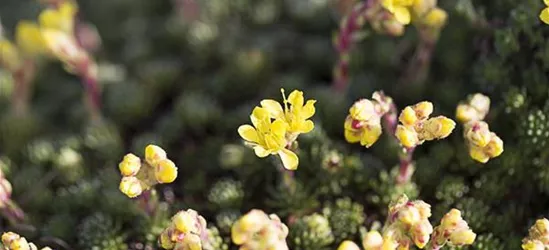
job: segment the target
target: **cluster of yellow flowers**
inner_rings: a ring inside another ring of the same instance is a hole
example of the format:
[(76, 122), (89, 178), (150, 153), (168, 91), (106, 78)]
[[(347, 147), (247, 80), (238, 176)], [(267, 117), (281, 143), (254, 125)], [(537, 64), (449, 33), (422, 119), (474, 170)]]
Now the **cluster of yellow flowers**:
[(462, 102), (457, 106), (456, 113), (456, 117), (460, 122), (464, 124), (464, 136), (466, 140), (471, 158), (482, 163), (486, 163), (490, 158), (494, 158), (502, 154), (503, 150), (503, 141), (494, 133), (490, 131), (487, 123), (483, 121), (490, 109), (490, 98), (478, 93), (469, 97), (466, 101)]
[(409, 106), (403, 109), (399, 117), (400, 124), (397, 126), (395, 135), (403, 146), (407, 148), (412, 148), (423, 143), (425, 141), (445, 138), (450, 135), (455, 127), (455, 122), (452, 120), (444, 116), (438, 116), (433, 118), (429, 118), (433, 111), (433, 104), (427, 101), (423, 101), (412, 106)]
[(239, 135), (253, 148), (256, 155), (262, 158), (271, 155), (279, 155), (285, 168), (289, 170), (293, 170), (297, 169), (299, 162), (298, 156), (290, 149), (292, 145), (300, 134), (311, 132), (314, 128), (314, 123), (309, 119), (315, 114), (315, 100), (308, 100), (306, 103), (302, 91), (295, 90), (291, 92), (287, 99), (282, 88), (283, 102), (284, 107), (277, 101), (268, 99), (261, 101), (261, 107), (255, 107), (250, 117), (252, 125), (241, 125), (238, 129)]
[(544, 218), (536, 221), (536, 222), (529, 230), (529, 236), (523, 239), (522, 249), (527, 250), (544, 250), (549, 248), (549, 220)]
[[(2, 235), (2, 243), (3, 247), (0, 249), (7, 250), (38, 250), (37, 246), (35, 244), (27, 242), (27, 240), (19, 235), (15, 233), (11, 232), (7, 232)], [(41, 250), (52, 250), (52, 249), (48, 247), (43, 247), (45, 248), (41, 248)]]
[(288, 235), (288, 229), (286, 225), (282, 223), (278, 216), (274, 214), (268, 215), (260, 210), (254, 209), (243, 216), (233, 224), (231, 231), (231, 235), (233, 243), (240, 246), (240, 250), (270, 250), (274, 249), (279, 250), (287, 250), (289, 249), (286, 242), (286, 238)]
[(445, 25), (448, 15), (445, 11), (437, 6), (437, 0), (382, 0), (381, 3), (384, 8), (391, 13), (397, 22), (402, 25), (407, 25), (411, 23), (435, 28), (439, 28)]
[[(430, 205), (420, 200), (410, 201), (406, 195), (402, 195), (400, 198), (390, 204), (386, 224), (381, 233), (376, 230), (371, 230), (364, 235), (362, 241), (362, 245), (365, 250), (407, 250), (413, 248), (412, 244), (421, 249), (425, 248), (429, 243), (428, 249), (439, 249), (443, 246), (448, 243), (454, 246), (470, 245), (474, 242), (476, 235), (462, 218), (459, 210), (453, 209), (443, 217), (440, 225), (434, 228), (428, 220), (431, 215), (431, 209)], [(338, 250), (358, 250), (360, 249), (353, 241), (345, 241), (339, 246)]]
[(345, 119), (344, 128), (344, 135), (347, 142), (352, 143), (360, 142), (361, 145), (369, 148), (378, 140), (382, 132), (381, 118), (390, 110), (390, 106), (392, 103), (392, 99), (386, 96), (381, 92), (378, 91), (373, 94), (372, 99), (362, 99), (354, 103), (349, 110), (349, 113)]
[(15, 45), (6, 39), (0, 39), (0, 49), (2, 53), (0, 60), (6, 67), (12, 71), (17, 70), (25, 59), (43, 55), (55, 57), (65, 62), (72, 64), (82, 61), (83, 58), (87, 58), (87, 54), (78, 45), (74, 37), (74, 21), (78, 8), (75, 2), (69, 0), (65, 0), (55, 7), (48, 8), (41, 12), (38, 18), (39, 23), (28, 21), (23, 21), (19, 22), (16, 28), (15, 41)]
[(202, 250), (203, 242), (207, 234), (206, 224), (206, 220), (194, 210), (190, 209), (184, 211), (180, 211), (171, 218), (171, 223), (161, 234), (159, 238), (159, 243), (161, 247), (165, 249), (188, 250)]
[(461, 216), (461, 212), (456, 209), (451, 209), (441, 220), (440, 225), (435, 228), (432, 237), (432, 244), (434, 249), (439, 249), (437, 247), (442, 247), (447, 243), (452, 246), (458, 246), (469, 245), (473, 243), (476, 237), (476, 235), (469, 227), (467, 223)]
[(119, 165), (119, 170), (123, 177), (120, 183), (119, 188), (124, 194), (131, 198), (137, 197), (144, 191), (159, 183), (172, 183), (177, 177), (178, 172), (174, 162), (167, 158), (166, 152), (158, 146), (154, 145), (148, 145), (145, 149), (145, 160), (143, 163), (140, 158), (131, 153), (124, 156), (123, 160)]

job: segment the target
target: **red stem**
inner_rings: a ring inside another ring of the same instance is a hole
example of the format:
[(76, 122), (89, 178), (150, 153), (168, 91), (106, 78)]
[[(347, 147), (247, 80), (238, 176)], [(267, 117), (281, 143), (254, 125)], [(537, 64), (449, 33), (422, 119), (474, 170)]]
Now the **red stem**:
[(334, 46), (339, 56), (339, 57), (334, 67), (333, 77), (334, 76), (333, 88), (338, 92), (342, 92), (346, 89), (349, 79), (349, 53), (353, 44), (353, 35), (363, 27), (366, 22), (371, 19), (371, 12), (367, 11), (375, 4), (375, 0), (368, 0), (366, 1), (357, 3), (348, 15), (341, 21), (339, 33), (335, 39)]
[[(413, 172), (413, 169), (409, 169), (412, 167), (413, 153), (416, 148), (404, 148), (404, 152), (399, 154), (399, 173), (396, 180), (396, 184), (403, 184), (409, 181)], [(391, 139), (392, 137), (398, 144), (398, 140), (395, 135), (396, 128), (398, 124), (397, 107), (391, 102), (389, 111), (383, 116), (384, 126), (385, 132), (391, 135)]]

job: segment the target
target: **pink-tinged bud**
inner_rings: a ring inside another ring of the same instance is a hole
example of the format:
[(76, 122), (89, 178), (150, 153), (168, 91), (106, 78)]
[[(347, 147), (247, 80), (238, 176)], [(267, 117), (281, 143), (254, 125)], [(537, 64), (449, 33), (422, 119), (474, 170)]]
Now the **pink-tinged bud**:
[(359, 249), (358, 245), (351, 241), (347, 240), (341, 243), (337, 249), (338, 250), (360, 250), (360, 247)]
[(490, 141), (492, 136), (487, 123), (482, 121), (474, 121), (466, 124), (464, 130), (465, 137), (469, 142), (478, 147), (485, 147)]
[(154, 145), (148, 145), (145, 149), (145, 156), (146, 160), (150, 165), (155, 166), (156, 166), (157, 162), (158, 162), (167, 158), (167, 154), (166, 153), (163, 149), (158, 146)]
[(412, 229), (411, 228), (413, 242), (418, 248), (423, 249), (428, 242), (431, 234), (433, 232), (433, 228), (429, 221), (425, 219), (418, 223), (414, 225)]
[(412, 108), (414, 111), (417, 118), (417, 119), (422, 120), (424, 120), (428, 118), (433, 112), (433, 110), (434, 108), (432, 103), (427, 101), (422, 101), (422, 102), (415, 104)]
[(143, 191), (143, 187), (141, 181), (135, 177), (123, 177), (120, 183), (119, 187), (120, 191), (130, 198), (134, 198), (140, 195)]
[(353, 104), (353, 106), (349, 109), (349, 113), (352, 118), (356, 120), (363, 121), (367, 121), (371, 119), (373, 117), (378, 115), (377, 113), (373, 102), (367, 99), (361, 99)]
[(473, 243), (476, 237), (476, 235), (472, 230), (468, 229), (464, 230), (461, 230), (452, 232), (450, 235), (449, 241), (454, 245), (459, 246), (465, 245), (469, 245)]
[(374, 230), (367, 233), (364, 237), (362, 243), (365, 250), (376, 250), (380, 248), (383, 244), (383, 238), (379, 232)]

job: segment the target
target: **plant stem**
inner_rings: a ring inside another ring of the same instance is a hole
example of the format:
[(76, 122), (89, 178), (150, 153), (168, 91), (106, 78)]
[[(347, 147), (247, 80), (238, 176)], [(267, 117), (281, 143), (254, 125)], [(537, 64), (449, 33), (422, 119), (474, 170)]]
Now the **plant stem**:
[(12, 73), (14, 81), (15, 88), (12, 97), (12, 110), (15, 114), (20, 115), (26, 114), (28, 111), (30, 96), (31, 91), (32, 93), (32, 81), (34, 77), (35, 73), (35, 65), (33, 61), (28, 59), (23, 62), (23, 65)]
[(25, 220), (25, 214), (21, 208), (12, 200), (11, 199), (7, 201), (6, 202), (5, 206), (1, 208), (1, 211), (5, 218), (13, 225), (19, 224)]
[(340, 24), (340, 30), (334, 42), (334, 46), (338, 54), (338, 59), (333, 70), (333, 87), (337, 92), (342, 92), (346, 89), (349, 79), (349, 70), (350, 52), (353, 42), (354, 35), (362, 28), (367, 21), (371, 20), (373, 13), (370, 9), (375, 4), (376, 0), (368, 0), (364, 1), (361, 1), (357, 3), (346, 17), (344, 17)]
[(418, 27), (419, 36), (420, 40), (417, 46), (413, 57), (409, 63), (407, 68), (401, 79), (401, 85), (410, 84), (419, 84), (425, 81), (428, 75), (430, 69), (430, 65), (435, 46), (438, 40), (440, 30), (433, 30), (426, 27)]

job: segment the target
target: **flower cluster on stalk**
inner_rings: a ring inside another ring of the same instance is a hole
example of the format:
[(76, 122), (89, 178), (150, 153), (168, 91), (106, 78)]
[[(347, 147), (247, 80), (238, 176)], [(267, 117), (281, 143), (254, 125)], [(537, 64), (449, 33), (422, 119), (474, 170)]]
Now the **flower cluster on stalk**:
[[(26, 238), (22, 237), (19, 235), (15, 233), (11, 232), (7, 232), (3, 234), (1, 238), (3, 247), (0, 248), (3, 250), (38, 250), (38, 247), (33, 243), (27, 241)], [(48, 247), (44, 247), (39, 250), (52, 250), (52, 249)]]
[(502, 139), (489, 129), (489, 125), (484, 120), (490, 109), (490, 99), (486, 96), (478, 93), (470, 96), (467, 100), (460, 103), (456, 109), (456, 118), (464, 125), (464, 137), (467, 143), (470, 157), (479, 162), (484, 163), (488, 162), (490, 158), (494, 158), (502, 154), (504, 149)]
[(174, 162), (167, 158), (166, 152), (161, 148), (155, 145), (148, 145), (145, 149), (145, 162), (135, 155), (130, 153), (125, 156), (119, 164), (119, 170), (122, 176), (123, 176), (119, 186), (120, 191), (129, 197), (132, 198), (139, 196), (142, 192), (149, 189), (155, 185), (161, 183), (172, 183), (177, 177), (178, 172)]
[(254, 108), (250, 117), (252, 125), (241, 125), (238, 129), (239, 135), (253, 148), (256, 155), (261, 158), (271, 155), (279, 155), (285, 168), (289, 170), (296, 170), (299, 164), (299, 159), (295, 152), (292, 151), (292, 146), (300, 134), (311, 132), (314, 128), (314, 124), (310, 119), (315, 113), (315, 100), (309, 100), (305, 102), (303, 91), (295, 90), (286, 98), (284, 90), (282, 88), (283, 102), (283, 106), (278, 102), (274, 100), (268, 99), (261, 101), (261, 105)]
[(170, 225), (162, 232), (159, 238), (159, 245), (164, 249), (187, 250), (203, 250), (203, 245), (207, 237), (206, 220), (194, 210), (189, 209), (185, 211), (180, 211), (172, 217)]
[(233, 243), (240, 246), (239, 250), (269, 250), (273, 249), (282, 250), (287, 250), (289, 249), (286, 242), (286, 238), (288, 235), (288, 227), (283, 223), (277, 215), (273, 214), (268, 215), (260, 210), (254, 209), (244, 215), (237, 221), (233, 225), (231, 229), (231, 235)]
[(538, 219), (534, 225), (529, 229), (529, 235), (523, 239), (522, 250), (543, 250), (549, 248), (549, 220), (544, 218), (542, 219)]

